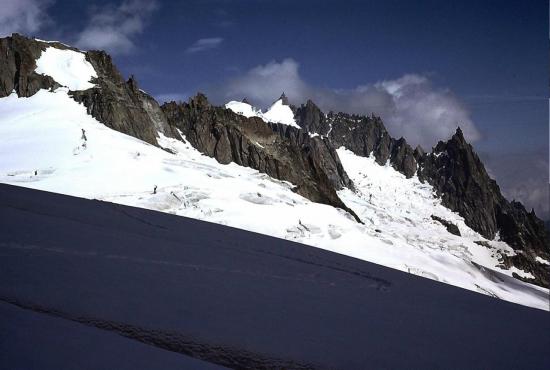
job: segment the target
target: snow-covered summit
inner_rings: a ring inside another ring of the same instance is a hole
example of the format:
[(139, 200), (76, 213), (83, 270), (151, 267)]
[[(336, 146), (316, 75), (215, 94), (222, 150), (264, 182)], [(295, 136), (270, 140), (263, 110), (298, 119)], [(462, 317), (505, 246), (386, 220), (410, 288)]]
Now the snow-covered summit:
[(269, 122), (285, 124), (296, 128), (300, 129), (300, 127), (296, 122), (294, 118), (294, 114), (292, 110), (288, 105), (284, 104), (283, 99), (279, 99), (274, 103), (264, 115), (264, 116)]
[(225, 105), (226, 108), (231, 110), (236, 113), (246, 117), (248, 118), (253, 117), (262, 117), (262, 111), (245, 102), (231, 101), (226, 104)]
[(281, 98), (274, 102), (270, 108), (264, 113), (260, 110), (245, 102), (231, 101), (226, 104), (225, 107), (238, 114), (248, 117), (258, 117), (267, 122), (284, 124), (300, 129), (300, 127), (296, 122), (293, 111), (287, 103), (285, 103), (286, 96), (283, 95)]

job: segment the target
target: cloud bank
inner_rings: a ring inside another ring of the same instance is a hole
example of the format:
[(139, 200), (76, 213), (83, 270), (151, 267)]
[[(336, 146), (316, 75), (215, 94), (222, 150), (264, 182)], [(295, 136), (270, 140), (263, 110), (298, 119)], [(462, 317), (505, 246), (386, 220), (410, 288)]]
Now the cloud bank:
[(40, 30), (49, 19), (46, 13), (46, 9), (53, 4), (53, 0), (3, 0), (0, 4), (0, 37), (8, 36), (15, 32), (30, 35)]
[(213, 96), (214, 100), (220, 103), (229, 100), (240, 100), (245, 97), (259, 107), (267, 107), (284, 91), (292, 103), (300, 104), (311, 98), (324, 111), (341, 111), (350, 113), (365, 114), (375, 113), (383, 118), (387, 128), (394, 137), (404, 136), (413, 146), (419, 144), (428, 149), (436, 144), (438, 140), (445, 139), (452, 135), (459, 124), (468, 140), (472, 142), (480, 139), (481, 135), (471, 119), (468, 110), (449, 89), (435, 88), (427, 77), (414, 74), (409, 74), (394, 80), (381, 81), (376, 83), (360, 85), (352, 89), (330, 89), (316, 87), (303, 80), (299, 73), (299, 64), (289, 57), (281, 62), (272, 62), (255, 67), (243, 74), (227, 81), (223, 85), (210, 89), (209, 94)]
[(510, 200), (520, 200), (529, 212), (533, 207), (537, 215), (543, 219), (550, 219), (550, 205), (548, 175), (549, 161), (547, 148), (537, 148), (539, 149), (526, 150), (519, 152), (514, 152), (502, 153), (499, 155), (491, 155), (488, 153), (479, 153), (490, 175), (498, 180), (499, 185), (505, 197)]
[(204, 51), (216, 48), (222, 43), (224, 39), (220, 37), (215, 37), (211, 38), (203, 38), (198, 40), (188, 48), (186, 50), (187, 53), (195, 53)]
[(124, 54), (132, 51), (135, 46), (133, 38), (142, 33), (151, 15), (158, 9), (159, 5), (156, 0), (125, 0), (117, 7), (109, 5), (99, 9), (94, 9), (93, 14), (84, 30), (79, 35), (75, 44), (84, 49), (97, 49), (106, 50), (113, 54)]

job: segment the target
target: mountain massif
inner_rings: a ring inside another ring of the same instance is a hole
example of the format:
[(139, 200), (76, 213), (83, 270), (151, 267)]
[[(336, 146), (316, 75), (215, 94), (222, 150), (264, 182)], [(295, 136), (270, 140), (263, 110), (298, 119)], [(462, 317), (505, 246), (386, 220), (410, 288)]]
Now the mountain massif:
[[(117, 69), (109, 55), (102, 51), (85, 52), (57, 42), (44, 42), (15, 34), (0, 40), (0, 99), (15, 94), (20, 98), (33, 96), (41, 89), (53, 91), (65, 85), (68, 89), (68, 94), (75, 101), (84, 105), (88, 114), (109, 128), (170, 152), (170, 148), (162, 144), (166, 138), (186, 144), (222, 164), (233, 163), (256, 170), (274, 179), (290, 183), (294, 192), (314, 202), (336, 207), (357, 223), (364, 224), (366, 220), (341, 195), (343, 190), (356, 191), (357, 185), (342, 162), (339, 149), (344, 148), (358, 157), (374, 159), (379, 166), (389, 166), (408, 179), (416, 178), (422, 183), (430, 186), (442, 205), (463, 218), (465, 225), (487, 240), (500, 240), (513, 249), (513, 253), (498, 255), (501, 269), (520, 269), (529, 275), (519, 275), (513, 271), (513, 276), (526, 282), (548, 288), (550, 284), (550, 275), (547, 262), (550, 258), (550, 238), (544, 224), (533, 211), (528, 212), (521, 203), (505, 199), (495, 181), (491, 179), (473, 148), (465, 139), (459, 127), (449, 140), (440, 142), (430, 152), (418, 146), (414, 150), (403, 138), (392, 138), (378, 116), (360, 116), (343, 113), (323, 112), (311, 100), (299, 106), (292, 106), (284, 95), (278, 100), (278, 109), (290, 109), (295, 125), (259, 114), (243, 114), (237, 110), (211, 104), (205, 95), (198, 94), (187, 102), (171, 102), (159, 105), (155, 99), (140, 89), (134, 76), (126, 80)], [(90, 88), (74, 89), (37, 69), (37, 60), (49, 49), (74, 52), (82, 55), (93, 68)], [(461, 234), (452, 220), (433, 215), (432, 220), (443, 225), (450, 232)], [(478, 244), (484, 248), (490, 248), (482, 239)], [(256, 110), (243, 101), (243, 108)]]

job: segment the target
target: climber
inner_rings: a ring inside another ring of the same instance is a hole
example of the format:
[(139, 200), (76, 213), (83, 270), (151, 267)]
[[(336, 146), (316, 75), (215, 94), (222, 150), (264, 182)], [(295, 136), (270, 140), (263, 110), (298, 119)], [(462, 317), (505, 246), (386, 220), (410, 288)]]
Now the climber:
[(85, 131), (84, 129), (80, 129), (82, 130), (82, 135), (81, 139), (85, 141), (87, 141), (87, 137), (86, 136)]
[(153, 194), (156, 194), (157, 192), (157, 185), (154, 185), (154, 189)]

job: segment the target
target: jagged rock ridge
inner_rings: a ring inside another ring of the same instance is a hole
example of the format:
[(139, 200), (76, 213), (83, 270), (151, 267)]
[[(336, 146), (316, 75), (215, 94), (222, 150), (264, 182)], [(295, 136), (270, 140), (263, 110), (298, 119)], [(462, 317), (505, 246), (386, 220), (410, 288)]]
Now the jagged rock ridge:
[(471, 145), (467, 143), (459, 127), (452, 138), (446, 142), (440, 141), (431, 153), (425, 153), (420, 146), (413, 150), (404, 138), (396, 139), (392, 138), (385, 128), (381, 119), (373, 115), (369, 117), (342, 113), (330, 113), (326, 115), (310, 100), (305, 104), (299, 107), (296, 114), (298, 124), (306, 131), (328, 137), (335, 147), (343, 146), (360, 156), (374, 156), (377, 162), (382, 165), (388, 162), (398, 171), (409, 177), (417, 174), (420, 180), (433, 186), (447, 208), (457, 212), (464, 218), (467, 225), (488, 239), (494, 239), (497, 235), (516, 250), (517, 255), (510, 257), (504, 256), (502, 262), (506, 267), (515, 266), (531, 273), (536, 279), (522, 279), (546, 287), (550, 286), (550, 273), (546, 265), (535, 259), (538, 255), (547, 260), (550, 256), (550, 237), (541, 220), (532, 212), (527, 212), (521, 203), (507, 201), (502, 195), (497, 183), (489, 177), (482, 163)]
[(536, 217), (535, 212), (528, 212), (520, 202), (510, 202), (502, 196), (500, 189), (495, 180), (491, 179), (487, 173), (484, 166), (471, 145), (467, 143), (459, 127), (452, 138), (446, 142), (440, 141), (431, 153), (423, 155), (420, 160), (418, 174), (419, 178), (430, 183), (442, 198), (443, 204), (452, 210), (456, 211), (464, 217), (466, 224), (487, 238), (492, 239), (497, 235), (515, 249), (518, 255), (507, 258), (502, 262), (508, 266), (512, 265), (530, 272), (534, 275), (536, 283), (545, 286), (550, 285), (550, 274), (546, 266), (536, 261), (536, 255), (543, 256), (546, 260), (550, 255), (550, 245), (548, 233), (542, 221)]
[(221, 107), (212, 106), (204, 95), (199, 94), (186, 103), (178, 104), (174, 102), (164, 104), (162, 108), (170, 125), (180, 130), (188, 141), (197, 149), (207, 155), (215, 158), (221, 163), (235, 162), (240, 165), (254, 168), (275, 178), (288, 181), (297, 186), (296, 192), (312, 201), (332, 205), (346, 210), (358, 218), (339, 198), (335, 191), (344, 187), (353, 188), (353, 184), (345, 172), (334, 148), (325, 140), (311, 137), (301, 130), (282, 124), (269, 124), (257, 117), (248, 118)]
[(378, 163), (382, 165), (389, 161), (394, 168), (408, 177), (415, 175), (417, 165), (413, 150), (403, 138), (395, 139), (390, 136), (379, 117), (372, 116), (370, 117), (330, 112), (327, 116), (309, 99), (306, 104), (299, 107), (296, 113), (298, 124), (305, 130), (329, 138), (335, 148), (343, 146), (360, 156), (368, 156), (373, 155)]

